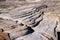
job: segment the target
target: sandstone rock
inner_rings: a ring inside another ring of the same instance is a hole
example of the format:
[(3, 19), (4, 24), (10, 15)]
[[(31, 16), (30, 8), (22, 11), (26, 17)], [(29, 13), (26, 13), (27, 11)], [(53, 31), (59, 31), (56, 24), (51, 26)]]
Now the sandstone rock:
[[(0, 33), (9, 33), (10, 39), (13, 40), (57, 40), (57, 32), (60, 32), (60, 13), (59, 12), (60, 8), (59, 10), (60, 6), (60, 2), (52, 0), (43, 0), (45, 1), (41, 0), (6, 0), (5, 2), (4, 0), (4, 4), (1, 0), (0, 5), (0, 29), (3, 29), (3, 32)], [(8, 38), (9, 40), (9, 37)]]
[(24, 36), (21, 37), (16, 39), (17, 40), (48, 40), (46, 38), (41, 35), (38, 35), (37, 33), (34, 33)]

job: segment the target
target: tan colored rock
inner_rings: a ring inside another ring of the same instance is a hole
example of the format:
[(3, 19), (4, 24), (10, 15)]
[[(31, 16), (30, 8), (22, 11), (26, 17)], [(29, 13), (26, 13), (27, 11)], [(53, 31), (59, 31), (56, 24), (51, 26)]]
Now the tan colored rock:
[(51, 18), (59, 22), (60, 20), (60, 14), (52, 12), (48, 12), (50, 13), (45, 13), (45, 15), (49, 18)]

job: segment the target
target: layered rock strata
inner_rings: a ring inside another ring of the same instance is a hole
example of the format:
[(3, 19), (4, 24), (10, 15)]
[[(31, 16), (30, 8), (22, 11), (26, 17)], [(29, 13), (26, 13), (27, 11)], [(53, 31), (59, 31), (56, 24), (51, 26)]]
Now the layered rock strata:
[(0, 29), (2, 29), (0, 34), (1, 34), (2, 37), (0, 39), (2, 40), (6, 40), (4, 39), (9, 40), (58, 40), (57, 37), (58, 39), (57, 34), (58, 31), (59, 33), (60, 29), (59, 30), (60, 26), (59, 28), (60, 23), (60, 12), (59, 14), (60, 10), (59, 12), (60, 8), (60, 1), (56, 1), (42, 0), (34, 0), (36, 1), (32, 0), (33, 1), (29, 0), (8, 0), (4, 1), (6, 0), (1, 0), (0, 5)]

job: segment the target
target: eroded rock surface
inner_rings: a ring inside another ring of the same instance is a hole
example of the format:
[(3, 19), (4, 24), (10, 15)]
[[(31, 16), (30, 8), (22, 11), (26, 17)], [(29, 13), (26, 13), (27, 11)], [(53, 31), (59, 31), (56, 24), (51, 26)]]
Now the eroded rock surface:
[[(0, 33), (9, 34), (8, 36), (7, 34), (6, 40), (8, 39), (9, 40), (58, 40), (57, 37), (58, 39), (57, 32), (59, 32), (60, 30), (60, 0), (55, 1), (57, 0), (0, 0), (0, 29), (4, 30)], [(4, 40), (5, 37), (3, 37), (0, 39)]]

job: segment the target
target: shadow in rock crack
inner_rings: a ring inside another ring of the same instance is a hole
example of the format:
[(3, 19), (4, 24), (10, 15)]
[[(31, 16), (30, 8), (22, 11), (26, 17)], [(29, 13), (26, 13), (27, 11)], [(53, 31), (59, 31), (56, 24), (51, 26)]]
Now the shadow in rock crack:
[(27, 27), (29, 28), (25, 28), (28, 30), (25, 35), (27, 35), (33, 33), (34, 31), (31, 27)]
[(58, 40), (60, 40), (60, 32), (57, 32), (58, 36)]
[(56, 25), (54, 29), (54, 34), (56, 38), (56, 30), (58, 23), (57, 21), (56, 24)]

